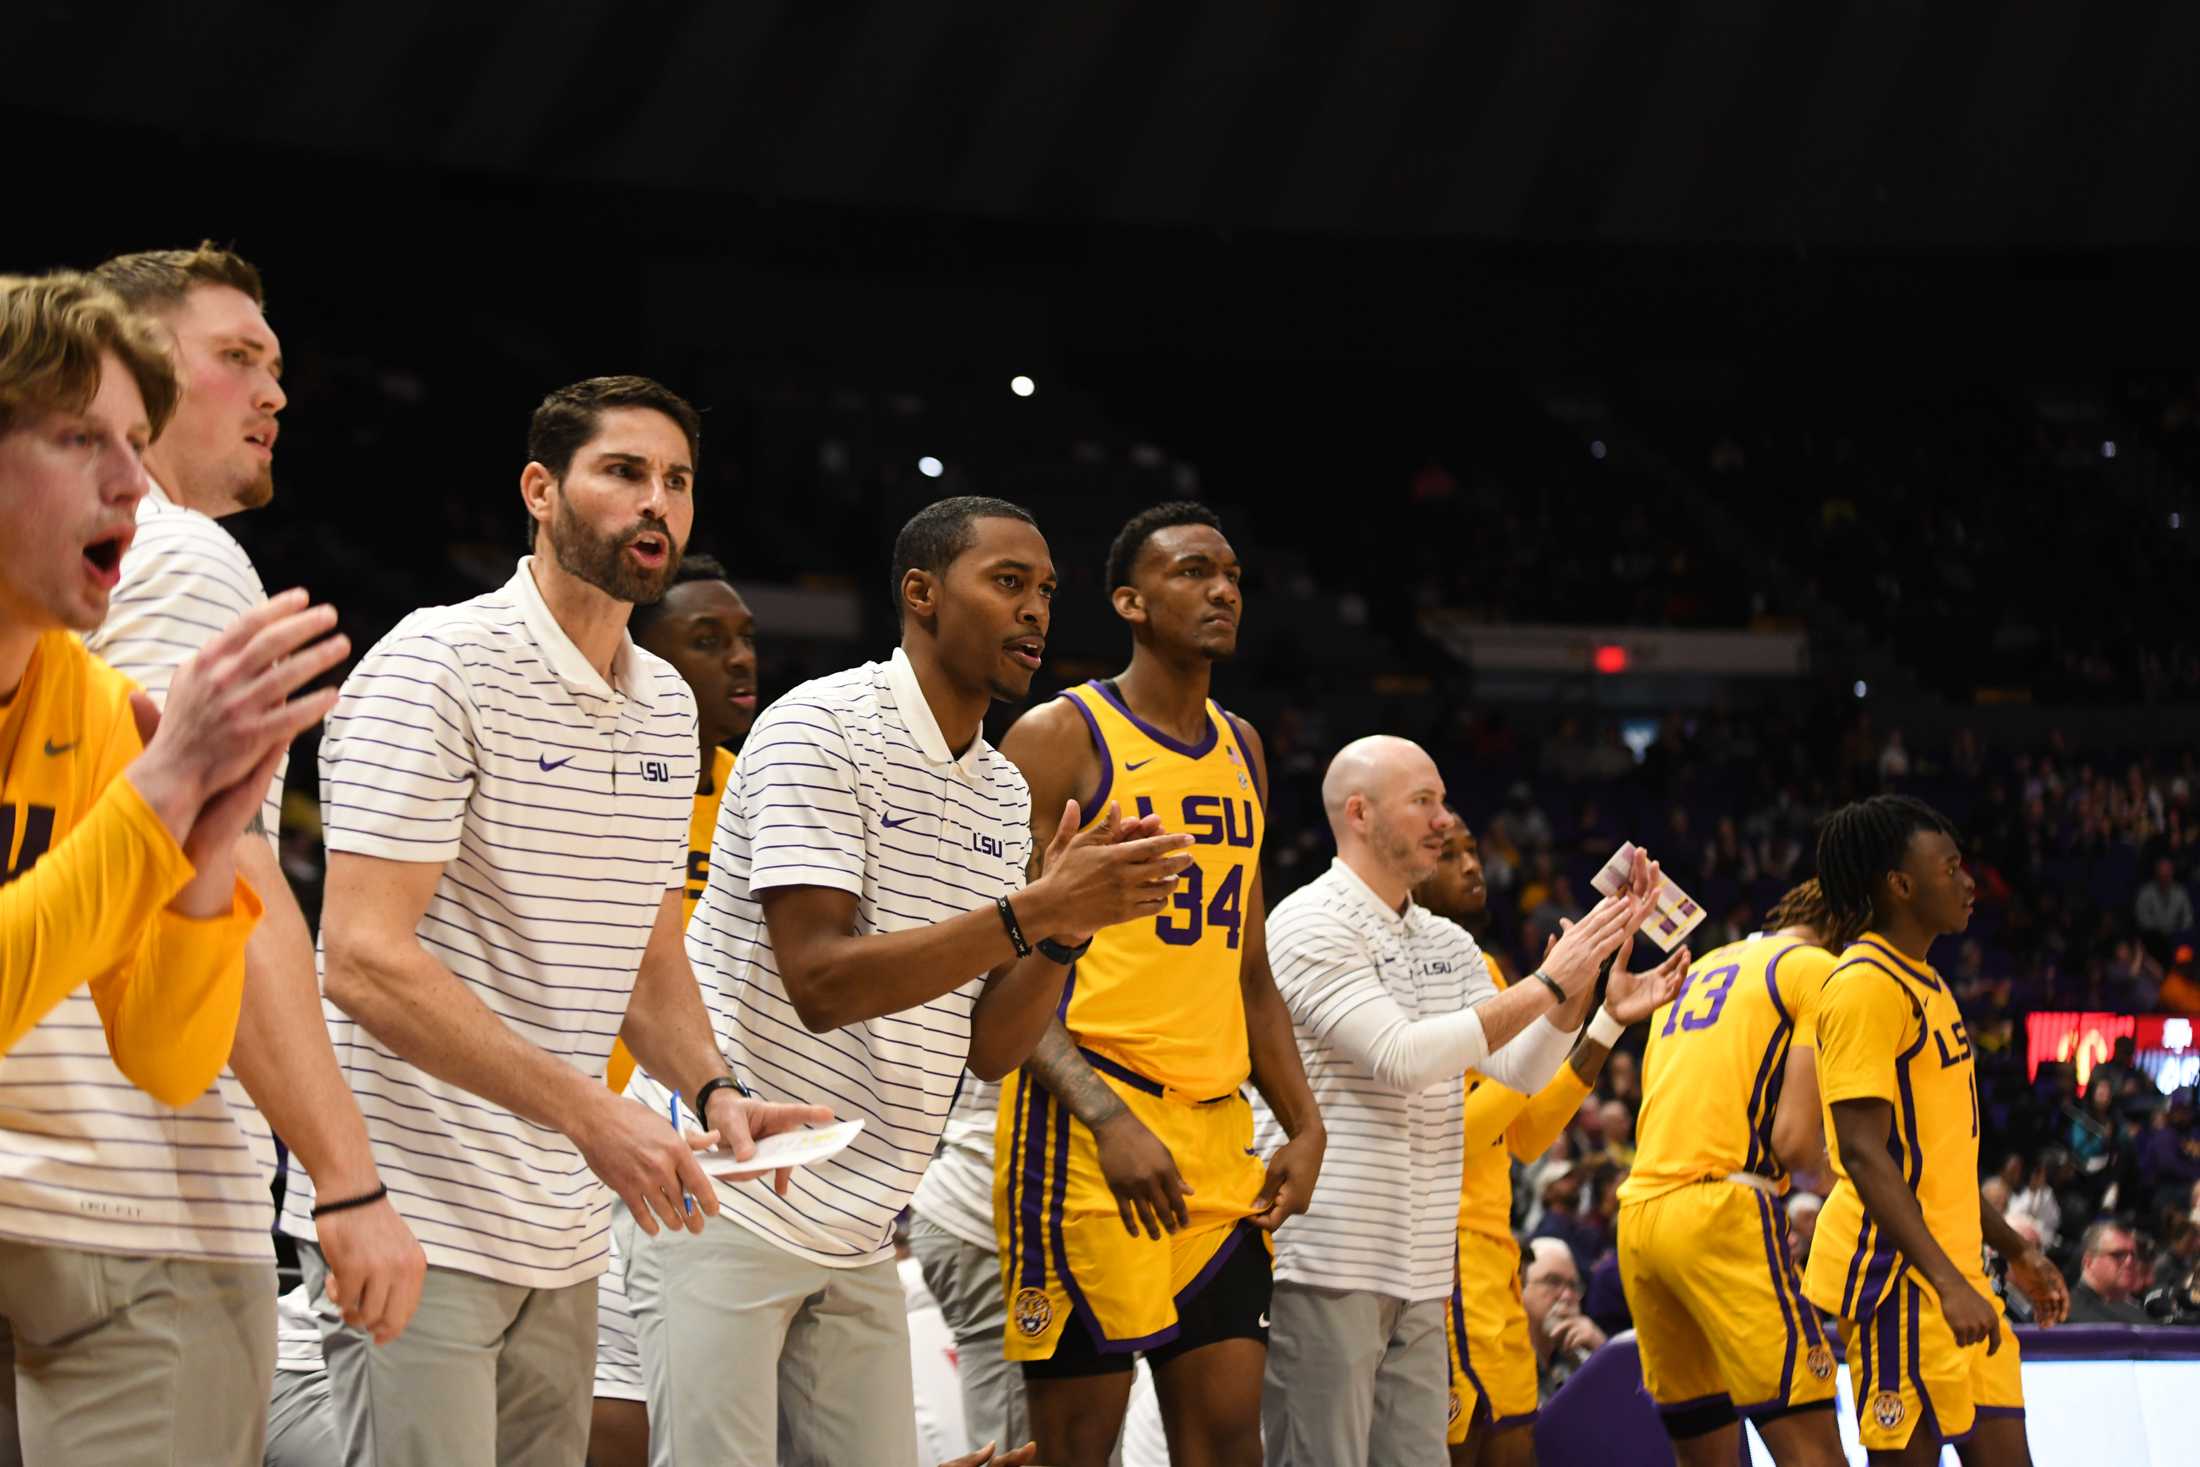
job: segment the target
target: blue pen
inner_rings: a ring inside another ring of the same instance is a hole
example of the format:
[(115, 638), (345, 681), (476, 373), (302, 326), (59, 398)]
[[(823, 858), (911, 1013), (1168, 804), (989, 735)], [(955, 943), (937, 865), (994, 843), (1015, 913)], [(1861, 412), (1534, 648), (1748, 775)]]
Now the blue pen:
[[(668, 1100), (668, 1117), (676, 1133), (680, 1130), (679, 1108), (681, 1100), (681, 1092), (673, 1091)], [(694, 1197), (683, 1189), (682, 1196), (684, 1212), (692, 1213), (695, 1209)]]

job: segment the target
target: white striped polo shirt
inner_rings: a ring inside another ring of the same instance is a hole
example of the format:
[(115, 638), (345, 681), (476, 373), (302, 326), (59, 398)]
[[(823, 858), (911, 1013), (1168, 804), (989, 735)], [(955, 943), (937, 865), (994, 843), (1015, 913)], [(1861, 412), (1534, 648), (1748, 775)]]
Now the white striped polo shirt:
[[(0, 1061), (0, 1237), (92, 1250), (217, 1260), (272, 1261), (274, 1146), (265, 1120), (227, 1067), (205, 1093), (177, 1110), (164, 1106), (126, 1079), (109, 1057), (102, 1023), (88, 990), (80, 989), (55, 1008)], [(169, 501), (156, 485), (139, 504), (136, 533), (103, 625), (85, 638), (87, 647), (163, 702), (177, 667), (243, 613), (267, 599), (252, 564), (236, 541), (211, 518)], [(281, 772), (270, 786), (266, 817), (271, 836), (278, 820)]]
[(998, 1250), (998, 1235), (994, 1222), (993, 1200), (999, 1084), (966, 1077), (945, 1125), (940, 1148), (914, 1194), (913, 1205), (918, 1213), (959, 1240), (992, 1253)]
[[(906, 656), (898, 648), (889, 662), (867, 664), (801, 685), (773, 704), (750, 731), (720, 811), (706, 889), (687, 931), (688, 949), (723, 1048), (742, 1083), (765, 1100), (828, 1104), (839, 1118), (864, 1117), (867, 1129), (844, 1152), (796, 1171), (784, 1200), (759, 1183), (720, 1186), (726, 1216), (805, 1258), (826, 1266), (857, 1266), (890, 1258), (892, 1221), (910, 1199), (933, 1155), (968, 1055), (971, 1017), (985, 974), (917, 1008), (813, 1035), (787, 999), (755, 893), (783, 886), (826, 886), (857, 896), (856, 933), (873, 934), (929, 926), (984, 907), (1022, 887), (1029, 848), (1029, 792), (1019, 771), (979, 736), (958, 759), (944, 740)], [(663, 1106), (663, 1087), (643, 1075), (639, 1098)]]
[[(414, 612), (382, 639), (348, 676), (320, 744), (321, 806), (328, 850), (444, 867), (416, 933), (420, 943), (520, 1037), (600, 1081), (665, 891), (682, 886), (699, 755), (694, 698), (676, 670), (623, 637), (608, 685), (559, 627), (533, 582), (531, 556), (504, 587), (464, 603)], [(365, 1116), (381, 1178), (433, 1264), (525, 1287), (560, 1287), (592, 1279), (604, 1269), (610, 1196), (569, 1139), (415, 1068), (338, 1010), (329, 1011), (337, 1058)], [(293, 1163), (282, 1224), (291, 1235), (311, 1239), (312, 1182)]]
[[(1387, 993), (1410, 1021), (1458, 1012), (1496, 993), (1477, 945), (1463, 929), (1410, 902), (1402, 915), (1391, 909), (1339, 859), (1326, 872), (1279, 903), (1267, 916), (1268, 952), (1277, 987), (1291, 1014), (1309, 1082), (1329, 1136), (1323, 1166), (1307, 1212), (1287, 1222), (1275, 1235), (1275, 1278), (1329, 1288), (1366, 1291), (1414, 1302), (1448, 1297), (1452, 1287), (1458, 1201), (1463, 1165), (1463, 1071), (1409, 1095), (1381, 1084), (1367, 1067), (1326, 1043), (1333, 1026), (1356, 1006)], [(1257, 1099), (1257, 1150), (1266, 1155), (1283, 1142), (1283, 1132)]]

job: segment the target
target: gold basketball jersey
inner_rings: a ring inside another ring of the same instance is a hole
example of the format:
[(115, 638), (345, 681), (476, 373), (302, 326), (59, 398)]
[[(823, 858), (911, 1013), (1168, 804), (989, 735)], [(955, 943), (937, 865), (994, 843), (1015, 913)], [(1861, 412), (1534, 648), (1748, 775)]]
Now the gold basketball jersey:
[(1170, 905), (1156, 918), (1102, 929), (1070, 976), (1064, 1023), (1078, 1044), (1191, 1099), (1206, 1099), (1234, 1092), (1249, 1076), (1249, 1051), (1240, 983), (1246, 923), (1264, 831), (1264, 812), (1239, 724), (1210, 699), (1205, 734), (1188, 745), (1138, 719), (1107, 683), (1095, 681), (1061, 693), (1079, 710), (1088, 725), (1101, 766), (1100, 784), (1084, 814), (1088, 825), (1116, 801), (1126, 817), (1156, 815), (1166, 830), (1194, 835), (1193, 858)]

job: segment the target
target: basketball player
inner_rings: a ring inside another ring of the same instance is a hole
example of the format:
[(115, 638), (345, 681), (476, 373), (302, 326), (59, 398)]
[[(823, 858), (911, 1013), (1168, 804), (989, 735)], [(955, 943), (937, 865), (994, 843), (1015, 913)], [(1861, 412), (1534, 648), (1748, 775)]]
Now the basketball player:
[(1723, 1467), (1736, 1459), (1740, 1419), (1749, 1419), (1781, 1467), (1837, 1467), (1843, 1460), (1833, 1412), (1835, 1359), (1790, 1259), (1782, 1198), (1791, 1184), (1773, 1135), (1790, 1046), (1814, 1013), (1836, 948), (1849, 934), (1827, 909), (1813, 880), (1788, 893), (1767, 917), (1765, 933), (1716, 949), (1695, 963), (1675, 1001), (1651, 1020), (1635, 1166), (1621, 1187), (1618, 1244), (1622, 1280), (1638, 1334), (1645, 1381), (1682, 1467)]
[[(1465, 1157), (1458, 1221), (1458, 1271), (1445, 1320), (1451, 1375), (1447, 1438), (1453, 1464), (1491, 1463), (1496, 1467), (1533, 1467), (1533, 1423), (1537, 1414), (1537, 1367), (1520, 1290), (1520, 1247), (1511, 1230), (1511, 1159), (1530, 1163), (1550, 1147), (1594, 1088), (1620, 1027), (1634, 1019), (1623, 997), (1606, 1003), (1613, 1017), (1607, 1029), (1593, 1023), (1576, 1042), (1566, 1064), (1533, 1098), (1470, 1070), (1464, 1107)], [(1434, 873), (1413, 890), (1413, 901), (1437, 916), (1462, 924), (1485, 909), (1487, 894), (1477, 840), (1462, 822), (1448, 834)], [(1559, 1028), (1576, 1028), (1594, 990), (1585, 990), (1554, 1022)], [(1485, 951), (1482, 957), (1498, 992), (1509, 986), (1494, 957)], [(1624, 971), (1630, 946), (1624, 940), (1614, 965)]]
[[(194, 250), (149, 251), (109, 259), (94, 276), (162, 328), (170, 342), (182, 390), (175, 421), (146, 454), (151, 487), (137, 512), (137, 532), (106, 620), (86, 640), (92, 650), (161, 699), (180, 664), (226, 620), (266, 600), (258, 574), (241, 546), (217, 521), (271, 502), (278, 416), (284, 406), (282, 345), (265, 317), (261, 276), (239, 255), (204, 243)], [(338, 1069), (323, 1016), (310, 932), (279, 864), (276, 840), (283, 781), (281, 768), (235, 859), (268, 908), (247, 949), (247, 986), (234, 1049), (219, 1085), (188, 1106), (193, 1123), (180, 1129), (164, 1116), (136, 1116), (101, 1155), (108, 1181), (158, 1160), (220, 1205), (173, 1208), (174, 1246), (185, 1256), (220, 1257), (248, 1249), (274, 1264), (259, 1235), (268, 1231), (277, 1134), (330, 1199), (369, 1196), (381, 1185), (364, 1120)], [(401, 1331), (416, 1306), (427, 1261), (396, 1209), (382, 1200), (331, 1216), (325, 1242), (340, 1307), (348, 1321), (386, 1341)], [(209, 1143), (247, 1147), (260, 1177), (237, 1172), (208, 1179)], [(62, 1063), (85, 1098), (102, 1093), (100, 1068), (74, 1057)], [(66, 1031), (56, 1029), (49, 1050), (58, 1058), (71, 1050)]]
[[(684, 556), (662, 598), (636, 605), (628, 626), (635, 643), (675, 667), (695, 697), (699, 718), (700, 774), (690, 819), (683, 907), (683, 931), (703, 891), (719, 803), (735, 766), (731, 744), (747, 733), (757, 709), (757, 660), (753, 615), (715, 557), (700, 554)], [(613, 1245), (598, 1286), (595, 1391), (588, 1455), (589, 1467), (644, 1467), (648, 1459), (648, 1420), (632, 1315), (626, 1299), (623, 1260)], [(623, 1093), (634, 1071), (633, 1059), (622, 1041), (615, 1042), (606, 1080), (612, 1090)]]
[[(995, 1211), (1008, 1360), (1021, 1361), (1040, 1459), (1067, 1467), (1102, 1467), (1121, 1430), (1137, 1351), (1152, 1365), (1173, 1461), (1181, 1467), (1260, 1462), (1259, 1391), (1271, 1287), (1266, 1234), (1307, 1205), (1326, 1141), (1267, 962), (1259, 857), (1265, 824), (1266, 770), (1258, 735), (1210, 699), (1213, 663), (1234, 654), (1243, 606), (1239, 561), (1210, 509), (1172, 502), (1136, 514), (1113, 541), (1105, 569), (1115, 611), (1131, 628), (1132, 660), (1120, 676), (1070, 689), (1019, 719), (1002, 744), (1033, 789), (1034, 845), (1046, 847), (1065, 800), (1095, 813), (1113, 801), (1195, 834), (1194, 862), (1170, 906), (1153, 921), (1102, 932), (1072, 974), (1065, 1009), (1024, 1071), (1003, 1085), (996, 1127)], [(1291, 1138), (1265, 1166), (1252, 1151), (1252, 1113), (1239, 1088), (1250, 1076)]]
[[(155, 330), (82, 275), (0, 280), (0, 946), (0, 1049), (0, 1264), (0, 1462), (239, 1462), (257, 1456), (262, 1393), (272, 1361), (273, 1270), (262, 1209), (233, 1247), (247, 1259), (198, 1257), (174, 1245), (179, 1204), (163, 1209), (155, 1199), (186, 1187), (170, 1153), (157, 1176), (130, 1175), (136, 1156), (106, 1151), (139, 1115), (157, 1138), (190, 1130), (178, 1112), (212, 1085), (237, 1031), (247, 937), (261, 909), (233, 853), (292, 737), (328, 709), (329, 693), (282, 700), (347, 654), (330, 607), (306, 611), (303, 592), (285, 593), (218, 633), (176, 674), (166, 715), (141, 756), (138, 730), (153, 728), (153, 704), (70, 635), (100, 624), (147, 490), (141, 456), (176, 402), (177, 382)], [(95, 1094), (76, 1090), (84, 1061), (58, 1062), (42, 1039), (68, 1015), (67, 1053), (91, 1056), (111, 1079)], [(219, 1172), (230, 1160), (215, 1143), (196, 1165)]]
[[(762, 1135), (828, 1117), (822, 1108), (752, 1102), (729, 1081), (680, 940), (689, 822), (699, 772), (696, 701), (677, 673), (626, 635), (631, 606), (663, 595), (693, 523), (698, 416), (686, 401), (647, 378), (610, 376), (556, 390), (535, 410), (520, 488), (535, 547), (506, 586), (464, 603), (414, 612), (351, 672), (320, 749), (328, 870), (322, 934), (333, 1031), (352, 1086), (363, 1098), (390, 1196), (423, 1241), (430, 1267), (419, 1313), (407, 1334), (387, 1344), (346, 1323), (319, 1291), (329, 1265), (314, 1241), (319, 1225), (354, 1199), (324, 1199), (294, 1171), (284, 1210), (319, 1318), (338, 1435), (352, 1467), (572, 1464), (585, 1453), (610, 1192), (626, 1200), (645, 1228), (700, 1229), (718, 1202), (691, 1151), (721, 1138), (739, 1161)], [(614, 1094), (602, 1082), (614, 1035), (695, 1099), (706, 1131), (683, 1139), (663, 1115)]]
[[(920, 510), (896, 536), (893, 578), (902, 642), (891, 658), (811, 681), (782, 696), (751, 731), (720, 812), (706, 888), (688, 940), (739, 1081), (766, 1096), (825, 1100), (866, 1127), (844, 1150), (804, 1169), (785, 1197), (751, 1186), (721, 1193), (726, 1216), (692, 1239), (643, 1239), (623, 1212), (617, 1223), (649, 1397), (652, 1457), (658, 1464), (903, 1463), (916, 1457), (906, 1297), (893, 1257), (893, 1225), (928, 1167), (960, 1075), (994, 1080), (1025, 1060), (1060, 1002), (1067, 970), (1092, 932), (1120, 921), (1150, 920), (1172, 896), (1190, 836), (1151, 834), (1156, 821), (1103, 821), (1082, 834), (1073, 815), (1029, 885), (1030, 795), (1020, 774), (982, 738), (981, 721), (993, 700), (1024, 698), (1044, 648), (1055, 579), (1047, 544), (1025, 510), (1001, 500), (957, 496)], [(669, 1104), (672, 1094), (645, 1054), (631, 1093)]]
[(2002, 1253), (2044, 1325), (2061, 1320), (2069, 1297), (2062, 1276), (1985, 1201), (1978, 1185), (1979, 1110), (1970, 1039), (1951, 989), (1925, 961), (1932, 941), (1967, 927), (1975, 891), (1946, 818), (1914, 798), (1883, 795), (1843, 807), (1827, 818), (1818, 842), (1819, 879), (1834, 922), (1863, 934), (1845, 947), (1821, 991), (1816, 1021), (1817, 1066), (1837, 1180), (1815, 1230), (1803, 1287), (1808, 1300), (1841, 1319), (1862, 1441), (1874, 1463), (1933, 1463), (1951, 1440), (1968, 1467), (2028, 1465), (2018, 1348), (1984, 1275), (1982, 1244)]

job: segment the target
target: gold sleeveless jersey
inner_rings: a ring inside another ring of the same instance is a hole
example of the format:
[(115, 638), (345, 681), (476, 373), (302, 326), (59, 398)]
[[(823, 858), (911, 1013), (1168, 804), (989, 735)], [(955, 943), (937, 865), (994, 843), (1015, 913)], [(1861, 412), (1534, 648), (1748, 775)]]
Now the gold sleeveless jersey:
[(1096, 681), (1062, 692), (1084, 717), (1101, 766), (1100, 785), (1083, 812), (1088, 825), (1118, 801), (1125, 816), (1156, 814), (1167, 831), (1193, 834), (1192, 861), (1170, 906), (1157, 918), (1102, 929), (1073, 971), (1065, 997), (1065, 1025), (1079, 1045), (1193, 1100), (1225, 1096), (1249, 1077), (1249, 1052), (1240, 980), (1246, 919), (1264, 833), (1264, 813), (1240, 725), (1210, 699), (1204, 736), (1189, 746), (1137, 718), (1108, 684)]

